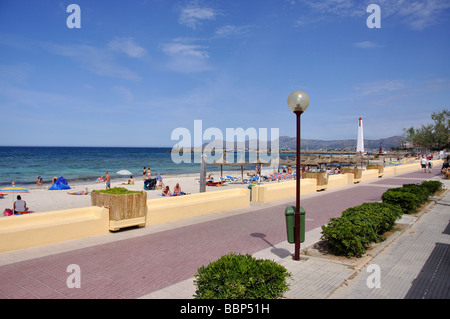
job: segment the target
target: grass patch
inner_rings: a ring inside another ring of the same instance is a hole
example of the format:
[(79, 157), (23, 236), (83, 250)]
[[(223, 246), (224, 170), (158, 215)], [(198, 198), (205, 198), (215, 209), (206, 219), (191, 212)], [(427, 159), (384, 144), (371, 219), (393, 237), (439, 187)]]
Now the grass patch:
[(143, 191), (132, 191), (122, 187), (116, 187), (112, 188), (103, 190), (93, 190), (93, 192), (103, 193), (107, 194), (118, 195), (130, 194), (137, 193), (143, 193)]

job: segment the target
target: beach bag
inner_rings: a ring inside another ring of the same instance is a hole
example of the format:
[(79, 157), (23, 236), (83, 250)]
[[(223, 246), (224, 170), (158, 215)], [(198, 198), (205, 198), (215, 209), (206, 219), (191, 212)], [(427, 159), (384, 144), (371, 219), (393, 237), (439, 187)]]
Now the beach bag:
[(13, 211), (10, 209), (5, 209), (4, 213), (3, 211), (4, 216), (9, 216), (13, 215)]

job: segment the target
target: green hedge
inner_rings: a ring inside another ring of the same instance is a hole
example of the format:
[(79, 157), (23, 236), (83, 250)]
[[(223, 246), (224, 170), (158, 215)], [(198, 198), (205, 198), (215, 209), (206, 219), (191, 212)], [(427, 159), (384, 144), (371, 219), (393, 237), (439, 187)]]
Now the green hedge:
[(143, 193), (143, 191), (132, 191), (127, 189), (123, 187), (116, 187), (112, 188), (103, 190), (93, 190), (93, 192), (105, 193), (108, 194), (119, 195), (137, 193)]
[(429, 190), (431, 194), (435, 194), (437, 191), (441, 190), (443, 186), (442, 182), (438, 181), (434, 181), (430, 180), (431, 181), (425, 181), (421, 183), (421, 185)]
[(382, 199), (383, 203), (391, 204), (400, 207), (404, 214), (414, 213), (417, 211), (417, 207), (421, 204), (418, 198), (415, 194), (408, 192), (401, 191), (393, 189), (390, 189), (382, 194)]
[(382, 203), (367, 203), (345, 210), (339, 218), (331, 218), (328, 225), (322, 226), (322, 239), (326, 241), (335, 254), (350, 257), (356, 256), (360, 258), (366, 251), (366, 247), (371, 243), (383, 240), (382, 234), (392, 229), (395, 222), (404, 213), (413, 213), (417, 211), (418, 207), (426, 202), (428, 198), (442, 188), (443, 184), (439, 181), (425, 181), (420, 184), (404, 184), (402, 187), (389, 189), (382, 194)]
[(194, 297), (197, 299), (267, 299), (280, 298), (288, 289), (288, 285), (285, 280), (292, 275), (284, 267), (271, 260), (257, 259), (248, 254), (244, 255), (231, 253), (206, 266), (200, 267), (195, 275), (196, 279), (194, 283), (197, 287)]
[(439, 181), (425, 181), (420, 184), (405, 184), (399, 188), (393, 188), (386, 191), (382, 196), (382, 200), (383, 202), (399, 206), (405, 214), (411, 213), (415, 213), (420, 205), (424, 204), (428, 200), (429, 196), (431, 196), (439, 190), (442, 189), (443, 184)]
[(382, 241), (382, 234), (392, 228), (396, 220), (401, 217), (402, 213), (400, 209), (396, 206), (384, 203), (366, 203), (359, 206), (353, 207), (348, 209), (343, 212), (341, 217), (337, 218), (331, 218), (329, 224), (322, 227), (322, 239), (326, 240), (329, 246), (335, 254), (350, 257), (360, 257), (366, 252), (366, 248), (370, 243)]

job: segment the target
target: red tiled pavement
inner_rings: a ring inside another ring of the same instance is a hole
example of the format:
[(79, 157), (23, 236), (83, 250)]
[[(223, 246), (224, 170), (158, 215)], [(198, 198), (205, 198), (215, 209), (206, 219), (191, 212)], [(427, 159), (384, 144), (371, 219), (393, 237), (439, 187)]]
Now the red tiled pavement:
[[(198, 268), (230, 252), (251, 254), (286, 240), (284, 209), (287, 205), (295, 205), (294, 199), (292, 203), (272, 207), (179, 228), (146, 235), (24, 261), (0, 267), (0, 298), (137, 298), (192, 277)], [(408, 173), (397, 177), (385, 177), (378, 181), (330, 192), (325, 191), (304, 199), (301, 204), (306, 209), (306, 232), (327, 223), (330, 218), (339, 216), (344, 209), (368, 202), (379, 201), (383, 192), (391, 185), (420, 182), (425, 178), (429, 179), (436, 174)], [(66, 267), (71, 264), (78, 264), (81, 270), (81, 289), (68, 288), (66, 282), (69, 274)]]

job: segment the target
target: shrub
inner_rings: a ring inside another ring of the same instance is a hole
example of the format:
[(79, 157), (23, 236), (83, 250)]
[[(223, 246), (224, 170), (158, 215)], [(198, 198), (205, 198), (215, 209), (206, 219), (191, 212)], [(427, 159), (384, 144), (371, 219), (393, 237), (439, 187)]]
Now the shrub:
[(405, 184), (398, 190), (408, 192), (415, 194), (418, 198), (420, 204), (424, 204), (428, 199), (428, 198), (431, 194), (431, 193), (428, 188), (421, 186), (423, 185), (415, 184)]
[(391, 204), (394, 205), (399, 206), (404, 214), (415, 213), (419, 204), (419, 200), (415, 194), (407, 192), (390, 189), (382, 194), (382, 199), (383, 203)]
[(378, 242), (384, 240), (382, 234), (392, 228), (396, 220), (401, 216), (402, 212), (400, 208), (386, 203), (367, 203), (354, 207), (348, 209), (343, 212), (341, 217), (337, 218), (332, 218), (327, 226), (322, 226), (322, 239), (326, 240), (329, 246), (336, 254), (351, 257), (355, 256), (359, 257), (366, 252), (365, 247), (372, 242)]
[(441, 190), (443, 186), (442, 182), (438, 181), (434, 181), (430, 180), (431, 181), (424, 181), (420, 184), (424, 187), (428, 189), (431, 194), (435, 194), (437, 191)]
[(416, 212), (418, 207), (423, 204), (428, 200), (428, 197), (432, 195), (440, 189), (442, 188), (442, 183), (439, 181), (425, 181), (420, 184), (404, 184), (402, 187), (390, 189), (383, 193), (382, 198), (383, 202), (391, 204), (401, 206), (403, 213), (412, 213)]
[(206, 266), (202, 266), (197, 270), (195, 283), (197, 287), (194, 297), (197, 299), (271, 299), (281, 297), (288, 289), (288, 285), (285, 280), (292, 275), (284, 267), (271, 260), (257, 259), (248, 254), (244, 255), (231, 253)]
[(329, 246), (336, 255), (344, 255), (348, 257), (359, 256), (363, 255), (366, 251), (360, 235), (362, 230), (360, 225), (356, 225), (348, 218), (339, 217), (341, 218), (331, 218), (327, 226), (322, 226), (322, 239), (326, 240)]

